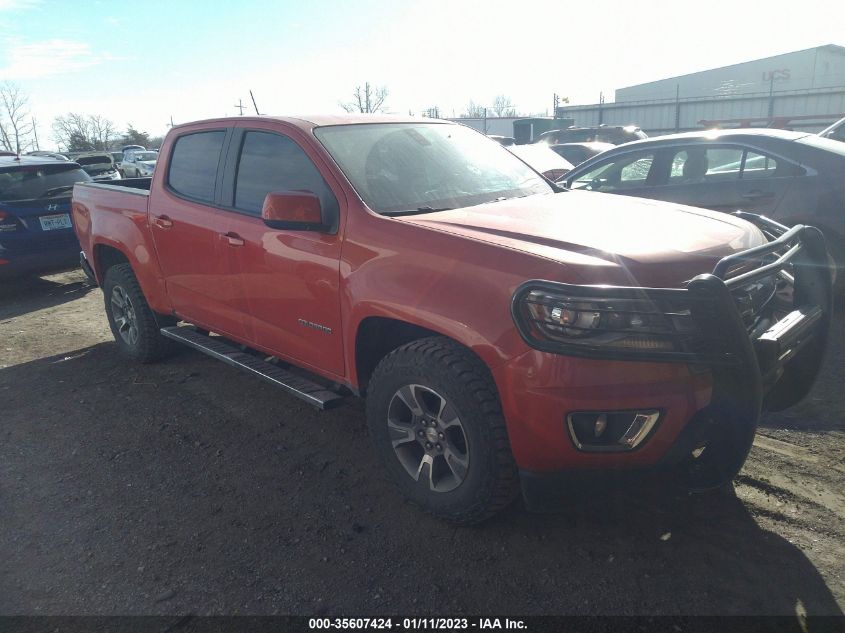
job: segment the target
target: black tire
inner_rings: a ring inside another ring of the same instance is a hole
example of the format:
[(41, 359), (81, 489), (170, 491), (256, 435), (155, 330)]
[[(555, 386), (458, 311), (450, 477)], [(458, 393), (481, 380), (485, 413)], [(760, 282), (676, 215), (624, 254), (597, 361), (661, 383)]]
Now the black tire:
[(845, 241), (837, 237), (832, 237), (828, 234), (826, 240), (828, 251), (833, 262), (833, 265), (836, 271), (833, 291), (835, 297), (845, 297)]
[[(367, 392), (367, 419), (370, 433), (393, 481), (404, 495), (414, 503), (437, 517), (462, 525), (479, 523), (508, 506), (518, 495), (518, 477), (495, 385), (487, 367), (468, 350), (445, 338), (434, 337), (414, 341), (398, 348), (382, 359), (371, 377)], [(397, 440), (396, 411), (406, 407), (411, 417), (400, 422), (412, 431)], [(400, 390), (414, 392), (415, 403), (430, 402), (418, 408), (424, 414), (417, 416), (399, 395)], [(432, 458), (424, 467), (422, 456), (415, 481), (407, 464), (413, 469), (416, 453)], [(456, 454), (465, 459), (467, 466), (456, 468), (448, 463)], [(434, 446), (427, 449), (425, 432), (433, 433)], [(441, 417), (451, 419), (451, 424), (441, 424)], [(442, 446), (435, 438), (441, 430)], [(402, 442), (400, 448), (394, 449), (394, 441)], [(394, 425), (392, 431), (388, 425), (389, 418)], [(436, 419), (432, 412), (439, 407)]]
[(704, 432), (699, 442), (675, 467), (671, 480), (673, 485), (689, 493), (699, 494), (718, 493), (732, 487), (733, 481), (742, 469), (752, 445), (756, 428), (756, 422), (751, 422), (744, 416), (735, 416), (722, 409), (706, 422)]
[[(161, 324), (147, 302), (129, 263), (113, 265), (107, 270), (103, 285), (105, 307), (110, 328), (122, 354), (140, 363), (150, 363), (161, 359), (171, 353), (174, 347), (173, 342), (160, 334)], [(169, 322), (165, 325), (171, 325), (172, 318), (164, 317)], [(122, 300), (125, 307), (120, 306)]]

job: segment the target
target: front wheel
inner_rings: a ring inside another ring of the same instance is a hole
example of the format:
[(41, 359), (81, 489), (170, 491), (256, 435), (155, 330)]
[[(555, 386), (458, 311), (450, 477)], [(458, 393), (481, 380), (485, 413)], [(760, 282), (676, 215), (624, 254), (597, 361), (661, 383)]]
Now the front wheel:
[(160, 325), (145, 298), (130, 264), (126, 263), (112, 266), (107, 270), (103, 285), (105, 307), (110, 328), (121, 352), (126, 356), (143, 363), (153, 362), (162, 358), (173, 350), (173, 342), (160, 335)]
[(511, 503), (518, 493), (518, 478), (495, 385), (486, 366), (468, 350), (445, 338), (436, 337), (414, 341), (395, 350), (381, 361), (370, 380), (367, 398), (367, 420), (371, 435), (394, 482), (406, 497), (434, 515), (458, 524), (473, 524), (484, 520)]

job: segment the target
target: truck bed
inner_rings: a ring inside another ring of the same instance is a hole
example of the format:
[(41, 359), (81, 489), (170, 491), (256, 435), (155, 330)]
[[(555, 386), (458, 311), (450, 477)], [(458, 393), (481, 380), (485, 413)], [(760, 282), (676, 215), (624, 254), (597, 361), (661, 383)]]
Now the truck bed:
[(92, 268), (99, 284), (103, 282), (100, 265), (103, 253), (109, 250), (123, 254), (138, 272), (139, 281), (143, 287), (149, 288), (158, 275), (157, 266), (139, 266), (135, 258), (142, 257), (146, 262), (153, 251), (152, 236), (148, 220), (148, 205), (150, 193), (150, 178), (118, 180), (118, 184), (92, 183), (79, 183), (74, 186), (72, 202), (72, 218), (84, 256)]
[[(103, 188), (111, 190), (122, 191), (133, 194), (145, 195), (149, 195), (151, 180), (150, 176), (145, 178), (131, 178), (119, 180), (115, 184), (100, 182), (79, 183), (76, 187), (88, 187)], [(74, 198), (76, 195), (76, 188), (74, 191)]]

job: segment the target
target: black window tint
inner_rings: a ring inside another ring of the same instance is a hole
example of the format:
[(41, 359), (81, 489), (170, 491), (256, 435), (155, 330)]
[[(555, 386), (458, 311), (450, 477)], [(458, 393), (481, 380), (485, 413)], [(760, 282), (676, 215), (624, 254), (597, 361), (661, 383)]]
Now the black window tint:
[(0, 199), (5, 201), (57, 197), (70, 197), (72, 188), (74, 183), (91, 181), (91, 177), (74, 163), (63, 162), (52, 165), (23, 165), (0, 169)]
[(238, 167), (235, 194), (235, 207), (259, 216), (267, 193), (274, 191), (309, 191), (315, 193), (320, 199), (326, 224), (331, 224), (337, 216), (337, 201), (316, 167), (300, 147), (291, 139), (277, 134), (261, 132), (247, 132), (244, 138)]
[(213, 203), (218, 164), (225, 136), (224, 130), (189, 134), (178, 138), (171, 154), (168, 181), (171, 188), (178, 193), (197, 200)]

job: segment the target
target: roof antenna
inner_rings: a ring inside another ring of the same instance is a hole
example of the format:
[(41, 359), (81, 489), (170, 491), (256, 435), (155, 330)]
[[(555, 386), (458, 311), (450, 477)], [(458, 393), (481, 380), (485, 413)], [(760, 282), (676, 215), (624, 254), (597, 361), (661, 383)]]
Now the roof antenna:
[(255, 109), (256, 115), (260, 115), (254, 96), (251, 90), (249, 90), (249, 93), (253, 103)]

